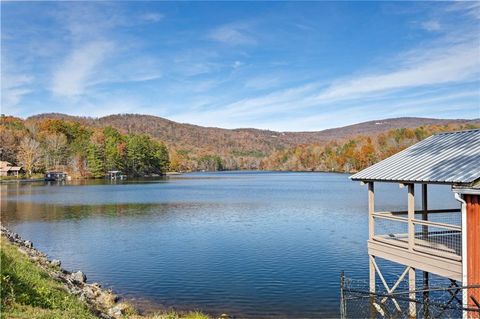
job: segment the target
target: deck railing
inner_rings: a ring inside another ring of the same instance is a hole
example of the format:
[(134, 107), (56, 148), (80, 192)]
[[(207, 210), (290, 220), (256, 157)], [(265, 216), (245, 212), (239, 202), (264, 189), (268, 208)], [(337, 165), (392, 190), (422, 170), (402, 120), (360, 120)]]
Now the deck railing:
[(462, 241), (461, 214), (460, 209), (445, 209), (442, 210), (415, 211), (414, 218), (409, 219), (407, 211), (391, 212), (376, 212), (372, 214), (374, 227), (372, 240), (381, 242), (396, 246), (403, 249), (411, 249), (420, 252), (455, 260), (461, 260), (462, 252)]

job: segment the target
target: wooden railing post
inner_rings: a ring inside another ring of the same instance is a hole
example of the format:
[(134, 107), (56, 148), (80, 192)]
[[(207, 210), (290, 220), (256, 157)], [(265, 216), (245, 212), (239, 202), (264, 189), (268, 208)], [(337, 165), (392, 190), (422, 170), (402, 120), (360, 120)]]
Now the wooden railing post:
[(373, 215), (375, 211), (375, 206), (374, 187), (374, 183), (369, 181), (368, 186), (368, 209), (369, 215), (368, 213), (369, 229), (369, 239), (371, 240), (374, 236), (375, 232), (374, 217)]
[(415, 209), (414, 188), (414, 184), (408, 184), (408, 238), (409, 250), (413, 252), (415, 236), (415, 232), (413, 220), (415, 219)]

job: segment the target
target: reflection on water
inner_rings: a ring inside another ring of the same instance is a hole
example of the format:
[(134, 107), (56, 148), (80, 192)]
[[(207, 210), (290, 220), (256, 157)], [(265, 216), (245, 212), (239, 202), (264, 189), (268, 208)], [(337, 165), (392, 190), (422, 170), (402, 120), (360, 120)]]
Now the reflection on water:
[[(366, 189), (348, 180), (348, 175), (324, 173), (290, 173), (232, 172), (187, 174), (166, 179), (116, 182), (104, 181), (46, 185), (39, 183), (1, 185), (1, 220), (52, 257), (61, 259), (66, 269), (86, 271), (89, 281), (97, 281), (149, 308), (174, 307), (178, 309), (198, 309), (217, 314), (225, 312), (243, 317), (316, 317), (337, 315), (339, 278), (340, 271), (345, 270), (352, 277), (366, 279), (368, 275), (368, 260), (366, 251), (367, 225)], [(405, 191), (392, 184), (377, 186), (378, 209), (406, 209)], [(434, 187), (429, 195), (431, 208), (458, 207), (448, 188)], [(391, 273), (399, 268), (394, 265), (389, 265)]]

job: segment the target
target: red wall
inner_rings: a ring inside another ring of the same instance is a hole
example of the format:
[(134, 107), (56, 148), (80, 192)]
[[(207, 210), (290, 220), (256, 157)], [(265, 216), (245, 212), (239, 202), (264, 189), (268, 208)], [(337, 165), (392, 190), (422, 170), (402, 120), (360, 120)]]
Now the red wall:
[[(465, 195), (464, 198), (467, 204), (467, 265), (468, 285), (480, 285), (480, 195)], [(475, 308), (474, 304), (470, 297), (473, 296), (480, 303), (480, 288), (470, 289), (468, 295), (468, 299), (469, 306)], [(471, 318), (480, 318), (479, 314), (477, 313), (469, 316)]]

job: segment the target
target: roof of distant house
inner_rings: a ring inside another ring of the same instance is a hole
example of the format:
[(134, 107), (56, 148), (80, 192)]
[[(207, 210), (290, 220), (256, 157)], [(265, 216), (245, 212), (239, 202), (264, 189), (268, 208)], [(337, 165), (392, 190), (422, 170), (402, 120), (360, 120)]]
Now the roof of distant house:
[(11, 163), (7, 161), (0, 161), (0, 168), (9, 167), (7, 166), (12, 166), (12, 163)]
[(14, 171), (18, 171), (22, 170), (22, 167), (12, 166), (7, 166), (5, 167), (0, 167), (0, 171), (3, 172)]

